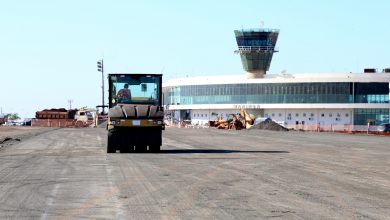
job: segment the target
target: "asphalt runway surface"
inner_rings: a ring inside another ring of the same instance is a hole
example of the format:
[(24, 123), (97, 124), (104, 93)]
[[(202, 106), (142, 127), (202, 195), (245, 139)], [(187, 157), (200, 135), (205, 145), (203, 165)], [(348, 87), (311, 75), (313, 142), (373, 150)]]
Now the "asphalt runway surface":
[(234, 131), (210, 129), (186, 129), (168, 128), (163, 133), (163, 151), (156, 153), (106, 154), (106, 130), (101, 128), (66, 128), (46, 131), (6, 146), (0, 149), (0, 219), (390, 219), (390, 138), (377, 136), (295, 132), (277, 132), (253, 130), (249, 131)]

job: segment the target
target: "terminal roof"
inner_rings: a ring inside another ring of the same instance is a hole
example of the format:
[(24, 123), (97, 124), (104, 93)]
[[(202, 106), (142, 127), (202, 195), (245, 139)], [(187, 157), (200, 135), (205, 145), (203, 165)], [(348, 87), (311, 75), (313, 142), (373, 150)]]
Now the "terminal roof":
[(227, 84), (237, 84), (260, 83), (293, 83), (328, 82), (390, 82), (390, 73), (307, 73), (303, 74), (268, 74), (263, 77), (265, 78), (251, 79), (247, 79), (245, 74), (239, 75), (230, 75), (212, 76), (190, 77), (173, 79), (163, 83), (163, 87), (177, 86), (186, 85), (204, 85)]

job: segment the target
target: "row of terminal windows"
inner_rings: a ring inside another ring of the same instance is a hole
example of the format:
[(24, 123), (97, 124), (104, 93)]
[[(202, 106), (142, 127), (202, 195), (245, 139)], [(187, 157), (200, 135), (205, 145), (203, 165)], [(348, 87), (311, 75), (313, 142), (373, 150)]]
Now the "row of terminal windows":
[[(309, 117), (314, 117), (315, 115), (314, 113), (310, 113), (310, 114), (303, 113), (302, 116), (304, 117), (311, 116)], [(341, 117), (341, 115), (342, 114), (338, 113), (334, 115), (337, 117)], [(328, 115), (329, 117), (333, 117), (333, 113), (329, 113)], [(325, 117), (325, 113), (321, 113), (321, 117)], [(274, 113), (272, 113), (271, 116), (274, 117), (277, 115)], [(293, 115), (290, 113), (288, 113), (287, 116), (290, 117)], [(298, 117), (301, 115), (298, 113), (296, 113), (295, 116)], [(345, 117), (349, 117), (349, 114), (347, 113), (345, 113)], [(282, 113), (278, 113), (278, 116), (281, 117), (282, 117)], [(266, 114), (266, 118), (267, 117), (270, 115)]]
[(216, 85), (200, 85), (173, 87), (163, 88), (167, 98), (166, 103), (173, 104), (239, 104), (262, 103), (389, 103), (389, 83), (298, 83), (266, 83), (262, 84), (238, 84)]
[(372, 125), (379, 125), (382, 123), (388, 123), (389, 121), (389, 109), (354, 109), (354, 124), (357, 125), (367, 125), (368, 122)]
[(197, 96), (218, 95), (222, 96), (227, 95), (239, 95), (276, 94), (350, 94), (350, 87), (349, 83), (289, 83), (273, 84), (269, 83), (267, 84), (247, 84), (225, 85), (212, 85), (214, 86), (206, 85), (182, 86), (180, 89), (180, 95), (185, 96)]
[[(196, 113), (198, 114), (193, 114), (193, 117), (207, 117), (207, 114), (202, 114)], [(339, 118), (340, 116), (341, 118), (341, 114), (339, 113), (333, 115), (333, 113), (329, 113), (328, 116), (331, 117), (335, 116)], [(316, 115), (313, 113), (308, 114), (304, 113), (302, 115), (304, 117), (309, 117), (307, 116), (313, 117)], [(288, 113), (287, 115), (288, 117), (292, 117), (292, 113)], [(278, 113), (278, 116), (281, 117), (283, 116), (282, 113)], [(299, 113), (296, 113), (295, 116), (298, 117), (301, 115)], [(321, 117), (325, 117), (325, 113), (321, 113)], [(345, 117), (349, 117), (349, 113), (345, 113)], [(277, 115), (274, 113), (272, 113), (271, 116), (274, 117)], [(270, 114), (265, 114), (266, 117), (270, 116), (268, 115)]]
[[(372, 124), (373, 125), (378, 125), (382, 123), (385, 123), (389, 121), (389, 109), (355, 109), (354, 112), (354, 124), (359, 125), (364, 125), (368, 123), (368, 122)], [(340, 120), (343, 114), (339, 113), (334, 114), (332, 113), (321, 113), (320, 115), (321, 117), (325, 117), (326, 115), (330, 117), (335, 117), (336, 120)], [(314, 113), (302, 113), (303, 118), (304, 117), (310, 117), (307, 119), (312, 120), (315, 115)], [(207, 116), (209, 115), (205, 114), (194, 113), (192, 117), (209, 117)], [(283, 115), (282, 113), (272, 113), (271, 116), (274, 117), (277, 115), (280, 117), (284, 116)], [(288, 113), (287, 118), (288, 120), (292, 120), (292, 113)], [(350, 115), (349, 113), (345, 113), (344, 115), (347, 119)], [(295, 113), (295, 117), (299, 117), (300, 113)], [(269, 117), (269, 114), (265, 114), (265, 117)]]

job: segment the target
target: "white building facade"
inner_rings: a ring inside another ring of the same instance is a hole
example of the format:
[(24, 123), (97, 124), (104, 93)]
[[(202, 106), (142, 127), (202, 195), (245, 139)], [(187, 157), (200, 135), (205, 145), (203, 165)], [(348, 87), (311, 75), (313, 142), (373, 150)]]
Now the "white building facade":
[(268, 74), (262, 78), (248, 79), (243, 75), (239, 76), (228, 76), (200, 77), (176, 79), (163, 83), (164, 104), (170, 115), (172, 121), (180, 122), (185, 121), (192, 124), (205, 125), (219, 117), (226, 120), (230, 115), (239, 113), (243, 109), (256, 117), (270, 118), (290, 128), (309, 130), (321, 129), (326, 130), (359, 130), (359, 126), (376, 125), (383, 123), (389, 123), (389, 112), (390, 108), (389, 97), (390, 73), (360, 73), (320, 74), (315, 73), (311, 74)]

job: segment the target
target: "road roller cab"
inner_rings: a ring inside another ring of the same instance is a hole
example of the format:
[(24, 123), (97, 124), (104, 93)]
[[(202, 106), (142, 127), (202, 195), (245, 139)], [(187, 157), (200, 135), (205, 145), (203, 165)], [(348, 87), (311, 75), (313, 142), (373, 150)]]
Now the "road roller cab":
[(134, 152), (159, 151), (162, 143), (162, 130), (165, 129), (163, 119), (164, 113), (162, 105), (162, 74), (109, 74), (108, 78), (109, 86), (109, 108), (107, 128), (108, 132), (107, 153), (115, 153), (118, 149), (121, 153), (126, 152)]

